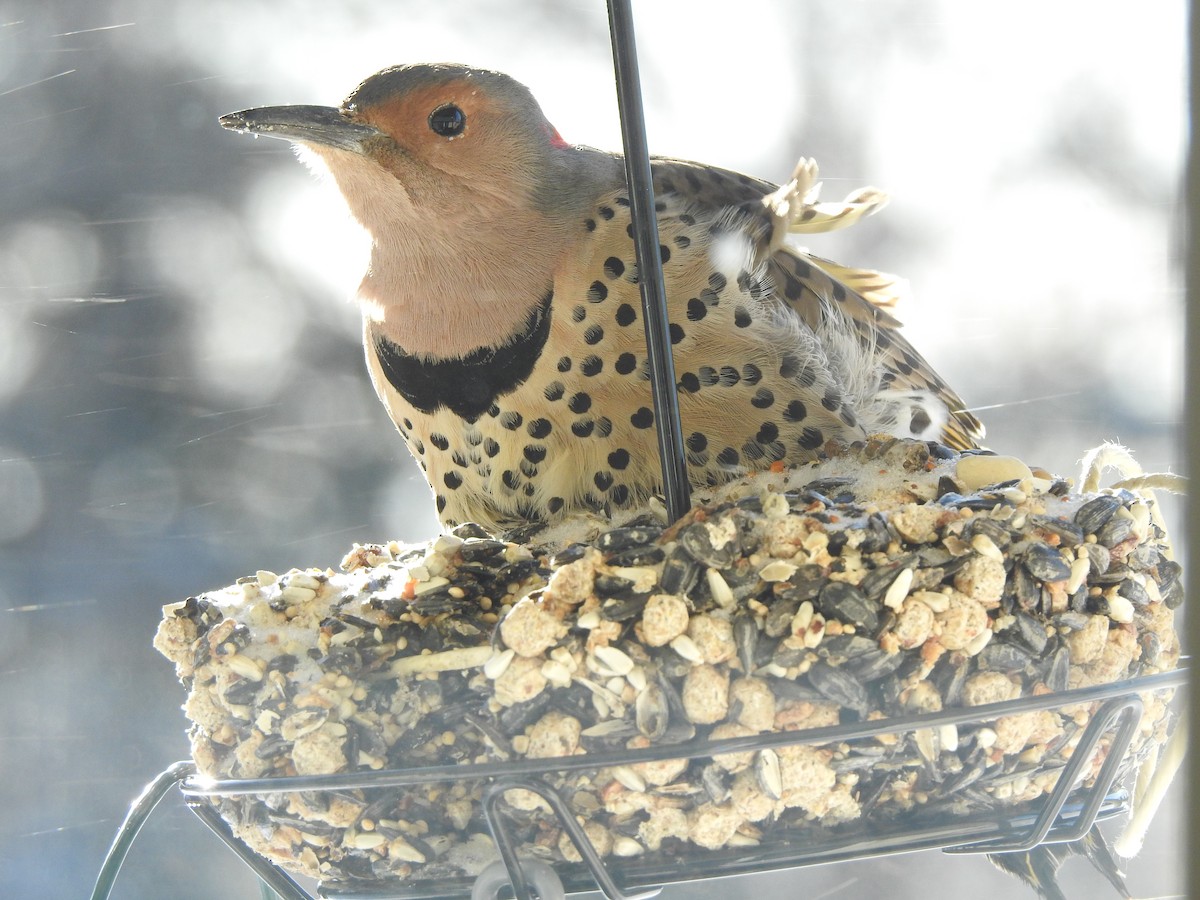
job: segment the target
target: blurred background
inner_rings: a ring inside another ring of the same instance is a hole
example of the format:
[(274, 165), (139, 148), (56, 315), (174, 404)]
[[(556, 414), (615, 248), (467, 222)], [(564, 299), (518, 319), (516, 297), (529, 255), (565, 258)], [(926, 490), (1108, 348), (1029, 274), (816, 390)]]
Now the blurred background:
[[(430, 538), (437, 528), (425, 486), (368, 385), (351, 297), (365, 261), (364, 239), (331, 186), (313, 178), (281, 142), (235, 137), (215, 125), (218, 114), (254, 105), (337, 102), (368, 74), (394, 62), (451, 60), (504, 69), (529, 85), (568, 141), (620, 147), (604, 4), (599, 0), (341, 0), (0, 0), (0, 897), (84, 897), (127, 805), (154, 774), (187, 752), (180, 685), (150, 644), (163, 605), (258, 570), (335, 564), (354, 541)], [(801, 153), (819, 160), (829, 199), (870, 183), (892, 192), (891, 207), (844, 234), (813, 237), (813, 250), (845, 262), (897, 272), (911, 279), (915, 300), (899, 312), (911, 339), (988, 423), (990, 445), (1066, 475), (1097, 441), (1117, 438), (1133, 447), (1147, 470), (1182, 470), (1182, 214), (1179, 198), (1185, 140), (1185, 12), (1182, 0), (1142, 4), (1053, 0), (861, 0), (656, 0), (636, 5), (651, 150), (784, 180)], [(791, 872), (721, 885), (731, 895), (850, 897), (886, 890), (890, 897), (1021, 896), (1019, 886), (980, 860), (929, 853)], [(117, 888), (116, 898), (257, 897), (254, 878), (173, 798), (140, 837)], [(1128, 879), (1135, 896), (1183, 895), (1180, 802), (1161, 814)], [(1077, 861), (1063, 869), (1068, 896), (1111, 896), (1100, 878)], [(712, 886), (673, 889), (667, 897), (704, 897)]]

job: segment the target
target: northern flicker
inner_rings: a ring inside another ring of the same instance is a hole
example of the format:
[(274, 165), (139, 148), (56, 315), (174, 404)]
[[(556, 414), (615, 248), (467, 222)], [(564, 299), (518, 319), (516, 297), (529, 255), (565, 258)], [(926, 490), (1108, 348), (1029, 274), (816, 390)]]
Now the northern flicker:
[[(618, 510), (645, 503), (661, 482), (624, 163), (619, 155), (565, 142), (526, 87), (502, 73), (448, 64), (413, 64), (385, 69), (360, 83), (340, 107), (289, 106), (252, 109), (223, 116), (223, 127), (300, 143), (322, 159), (372, 243), (370, 266), (359, 288), (367, 360), (375, 388), (433, 488), (439, 517), (446, 525), (472, 521), (496, 528), (582, 509)], [(866, 188), (839, 204), (817, 202), (816, 165), (805, 159), (785, 186), (685, 160), (654, 158), (652, 169), (688, 473), (693, 485), (718, 483), (750, 470), (812, 459), (828, 438), (855, 440), (877, 431), (971, 448), (983, 429), (954, 393), (897, 331), (898, 323), (886, 309), (895, 296), (889, 277), (833, 264), (787, 243), (788, 234), (837, 229), (880, 207), (884, 195)]]

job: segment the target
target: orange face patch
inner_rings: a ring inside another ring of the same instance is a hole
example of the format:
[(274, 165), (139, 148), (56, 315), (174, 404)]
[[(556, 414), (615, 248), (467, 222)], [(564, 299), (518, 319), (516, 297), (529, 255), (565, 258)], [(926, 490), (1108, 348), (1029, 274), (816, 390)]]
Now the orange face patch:
[[(468, 79), (462, 78), (440, 85), (400, 92), (381, 102), (362, 107), (351, 107), (353, 117), (357, 120), (372, 125), (391, 136), (397, 144), (410, 152), (420, 155), (423, 148), (431, 148), (446, 142), (468, 136), (471, 132), (474, 120), (484, 109), (487, 102)], [(449, 138), (435, 132), (431, 126), (431, 115), (448, 106), (457, 107), (465, 117), (464, 128), (458, 136)]]

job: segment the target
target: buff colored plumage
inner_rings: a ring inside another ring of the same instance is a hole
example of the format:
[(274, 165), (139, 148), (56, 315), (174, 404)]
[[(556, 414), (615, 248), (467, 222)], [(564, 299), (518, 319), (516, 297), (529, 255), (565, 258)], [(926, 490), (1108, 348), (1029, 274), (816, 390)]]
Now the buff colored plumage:
[[(564, 142), (524, 86), (500, 73), (453, 65), (411, 65), (386, 69), (363, 82), (340, 107), (270, 107), (231, 114), (221, 120), (230, 129), (282, 137), (307, 146), (325, 161), (354, 215), (372, 236), (372, 259), (359, 291), (368, 364), (376, 389), (432, 486), (442, 521), (503, 525), (584, 508), (626, 508), (644, 503), (660, 481), (624, 169), (620, 156)], [(785, 186), (688, 161), (654, 158), (652, 166), (689, 477), (695, 485), (718, 482), (751, 469), (811, 459), (826, 440), (884, 432), (972, 447), (983, 429), (954, 393), (898, 332), (890, 312), (897, 286), (888, 275), (836, 265), (792, 246), (789, 235), (842, 228), (883, 205), (884, 195), (867, 188), (836, 204), (818, 201), (815, 164), (805, 159)]]

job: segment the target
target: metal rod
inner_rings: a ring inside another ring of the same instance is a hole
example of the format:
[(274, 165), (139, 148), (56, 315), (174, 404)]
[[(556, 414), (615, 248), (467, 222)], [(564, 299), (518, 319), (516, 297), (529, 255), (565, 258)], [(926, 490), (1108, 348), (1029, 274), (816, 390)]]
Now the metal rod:
[(482, 805), (486, 820), (494, 842), (508, 873), (511, 887), (517, 900), (529, 900), (530, 896), (528, 881), (517, 852), (515, 843), (510, 835), (497, 806), (503, 791), (508, 789), (499, 784), (493, 784), (484, 795)]
[[(1143, 702), (1138, 695), (1111, 701), (1097, 714), (1108, 718), (1110, 723), (1116, 721), (1116, 731), (1110, 741), (1105, 760), (1095, 778), (1093, 788), (1087, 795), (1082, 809), (1073, 826), (1047, 838), (1044, 843), (1070, 842), (1081, 839), (1088, 833), (1098, 814), (1106, 794), (1118, 777), (1120, 766), (1140, 724), (1144, 709)], [(1096, 745), (1108, 728), (1096, 737)]]
[(188, 806), (199, 819), (249, 866), (262, 881), (284, 900), (312, 900), (312, 896), (308, 893), (284, 871), (253, 850), (232, 832), (231, 828), (212, 806), (204, 802), (189, 802)]
[(196, 772), (192, 762), (183, 761), (172, 764), (152, 781), (132, 804), (106, 856), (91, 896), (92, 900), (107, 900), (123, 863), (135, 839), (152, 812), (170, 788)]
[(609, 20), (635, 245), (643, 309), (656, 428), (663, 478), (663, 488), (669, 519), (674, 522), (690, 509), (690, 494), (671, 347), (665, 284), (663, 276), (652, 180), (641, 93), (632, 13), (629, 0), (608, 0)]
[[(677, 758), (694, 758), (802, 744), (820, 744), (849, 741), (924, 728), (988, 721), (1004, 716), (1102, 700), (1118, 696), (1184, 685), (1188, 670), (1180, 669), (1124, 681), (1067, 690), (1051, 694), (1030, 696), (973, 707), (961, 707), (868, 721), (786, 732), (776, 732), (716, 740), (696, 740), (560, 758), (555, 759), (556, 771), (580, 770)], [(181, 787), (186, 796), (231, 796), (282, 791), (393, 787), (440, 781), (457, 781), (481, 778), (538, 775), (545, 771), (545, 759), (520, 759), (490, 763), (452, 764), (366, 772), (213, 781), (190, 777)]]
[[(1080, 839), (1091, 828), (1109, 787), (1116, 777), (1119, 765), (1141, 718), (1144, 704), (1136, 694), (1111, 700), (1094, 713), (1065, 767), (1059, 773), (1058, 781), (1033, 824), (1025, 833), (1011, 837), (947, 848), (943, 852), (954, 854), (1023, 852), (1030, 850), (1044, 842), (1064, 842)], [(1111, 741), (1106, 758), (1073, 826), (1057, 835), (1053, 841), (1046, 841), (1068, 798), (1076, 790), (1076, 783), (1084, 767), (1088, 764), (1102, 737), (1112, 729), (1114, 721), (1118, 721), (1116, 734)]]
[(513, 880), (512, 884), (515, 892), (518, 878), (524, 882), (515, 845), (504, 824), (496, 805), (507, 790), (522, 789), (536, 793), (548, 802), (561, 825), (580, 854), (600, 889), (609, 900), (647, 900), (658, 895), (661, 889), (655, 888), (634, 894), (625, 894), (613, 880), (606, 865), (578, 822), (573, 811), (555, 788), (540, 779), (513, 779), (496, 782), (489, 787), (483, 801), (486, 817), (493, 836)]

